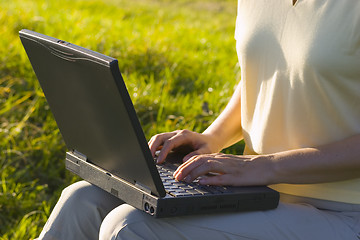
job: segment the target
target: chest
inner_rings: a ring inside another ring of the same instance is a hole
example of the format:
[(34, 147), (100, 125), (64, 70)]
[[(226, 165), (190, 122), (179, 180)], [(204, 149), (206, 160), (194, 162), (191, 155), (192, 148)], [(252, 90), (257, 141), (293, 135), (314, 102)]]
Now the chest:
[(237, 41), (237, 49), (240, 59), (250, 64), (260, 64), (266, 62), (278, 62), (277, 66), (281, 66), (285, 69), (294, 68), (299, 69), (314, 68), (318, 71), (334, 71), (359, 72), (360, 58), (360, 13), (360, 1), (344, 0), (340, 1), (336, 0), (299, 0), (294, 6), (291, 1), (277, 0), (259, 0), (255, 1), (245, 0), (240, 0), (239, 5), (235, 36)]

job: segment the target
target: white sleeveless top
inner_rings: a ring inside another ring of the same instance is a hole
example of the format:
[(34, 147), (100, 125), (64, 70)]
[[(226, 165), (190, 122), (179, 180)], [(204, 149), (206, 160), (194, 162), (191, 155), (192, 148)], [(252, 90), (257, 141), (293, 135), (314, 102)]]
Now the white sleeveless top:
[[(360, 0), (300, 0), (293, 6), (291, 0), (239, 0), (235, 36), (237, 43), (237, 50), (242, 72), (242, 125), (247, 151), (259, 154), (264, 154), (293, 149), (323, 145), (360, 133)], [(290, 185), (286, 184), (274, 185), (273, 188), (288, 194), (343, 202), (360, 204), (360, 179), (322, 184)]]

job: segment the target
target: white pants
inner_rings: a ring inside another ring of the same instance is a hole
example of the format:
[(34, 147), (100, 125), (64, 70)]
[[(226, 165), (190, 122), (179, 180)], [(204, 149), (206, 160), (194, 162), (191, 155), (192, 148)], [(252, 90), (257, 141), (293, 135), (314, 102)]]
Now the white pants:
[(84, 181), (81, 181), (70, 186), (65, 189), (44, 227), (39, 239), (64, 239), (68, 240), (113, 239), (173, 239), (230, 239), (265, 240), (360, 240), (360, 205), (357, 205), (307, 199), (299, 203), (299, 198), (293, 198), (289, 196), (282, 196), (281, 201), (277, 209), (265, 211), (245, 212), (221, 214), (201, 215), (156, 219), (126, 204), (104, 191)]

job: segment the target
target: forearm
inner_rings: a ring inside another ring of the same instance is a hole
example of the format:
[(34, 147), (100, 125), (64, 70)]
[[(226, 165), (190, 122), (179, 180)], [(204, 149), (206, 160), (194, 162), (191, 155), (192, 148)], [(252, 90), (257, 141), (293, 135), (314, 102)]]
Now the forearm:
[(200, 179), (200, 184), (211, 185), (250, 186), (259, 185), (266, 185), (282, 183), (298, 184), (321, 183), (345, 180), (356, 178), (360, 178), (360, 138), (360, 134), (340, 141), (319, 147), (309, 148), (304, 148), (271, 154), (257, 155), (229, 155), (220, 153), (196, 155), (178, 168), (174, 176), (179, 181), (184, 180), (190, 182), (200, 176), (203, 176), (210, 172), (219, 174), (209, 177), (204, 177)]
[(218, 151), (222, 150), (222, 149), (230, 146), (239, 141), (243, 138), (242, 132), (241, 121), (241, 88), (239, 83), (231, 99), (228, 104), (224, 110), (219, 116), (203, 133), (203, 134), (211, 136), (216, 142), (216, 144), (218, 147)]
[(270, 183), (288, 183), (295, 184), (318, 183), (337, 181), (346, 180), (354, 178), (360, 178), (360, 134), (354, 136), (337, 142), (314, 148), (306, 148), (281, 152), (270, 155), (272, 163), (272, 173)]

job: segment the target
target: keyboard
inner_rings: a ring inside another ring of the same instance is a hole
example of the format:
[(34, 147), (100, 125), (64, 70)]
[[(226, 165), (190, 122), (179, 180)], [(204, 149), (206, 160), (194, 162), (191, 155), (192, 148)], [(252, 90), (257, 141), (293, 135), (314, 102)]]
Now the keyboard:
[(231, 188), (223, 186), (218, 186), (200, 185), (197, 179), (191, 183), (181, 182), (183, 181), (178, 181), (174, 179), (173, 174), (177, 167), (172, 164), (166, 164), (156, 165), (161, 178), (163, 182), (164, 187), (167, 193), (173, 196), (178, 197), (189, 196), (212, 195), (217, 194), (232, 193)]

